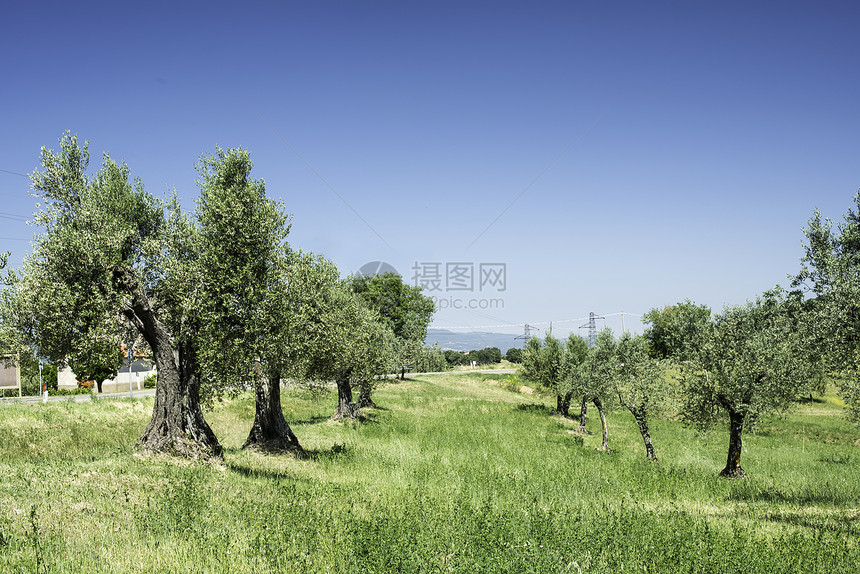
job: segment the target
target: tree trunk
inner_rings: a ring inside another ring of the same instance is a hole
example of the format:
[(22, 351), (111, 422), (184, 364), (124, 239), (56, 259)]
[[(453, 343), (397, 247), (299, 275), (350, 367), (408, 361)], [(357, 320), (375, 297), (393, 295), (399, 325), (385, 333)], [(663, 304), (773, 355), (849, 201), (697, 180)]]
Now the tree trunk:
[(604, 410), (601, 402), (599, 398), (595, 397), (592, 401), (598, 410), (601, 423), (602, 431), (602, 444), (599, 450), (607, 451), (609, 450), (608, 443), (608, 429), (605, 416)]
[(580, 419), (580, 424), (576, 431), (577, 433), (582, 434), (588, 434), (586, 427), (587, 409), (588, 409), (586, 396), (584, 396), (582, 400), (581, 406)]
[(157, 380), (155, 402), (151, 419), (137, 443), (138, 447), (147, 452), (171, 454), (194, 459), (204, 459), (221, 456), (222, 448), (203, 416), (199, 400), (200, 377), (195, 348), (189, 341), (180, 341), (178, 347), (178, 363), (167, 327), (156, 316), (149, 299), (140, 289), (132, 271), (121, 268), (114, 268), (113, 279), (130, 298), (122, 312), (143, 336), (152, 350), (157, 371)]
[(571, 401), (572, 393), (568, 393), (564, 395), (557, 395), (557, 407), (556, 411), (560, 414), (565, 417), (569, 417), (570, 415), (569, 410)]
[(359, 388), (359, 397), (356, 406), (357, 409), (368, 408), (378, 408), (372, 398), (372, 384), (362, 384)]
[(294, 451), (302, 454), (303, 450), (284, 417), (281, 404), (280, 379), (280, 373), (271, 374), (267, 379), (259, 378), (255, 384), (255, 419), (243, 448), (256, 449), (273, 452), (282, 451)]
[(628, 409), (634, 417), (638, 425), (645, 447), (647, 459), (657, 462), (657, 458), (653, 446), (648, 427), (647, 418), (644, 410), (640, 408), (639, 409), (631, 408), (628, 404)]
[(97, 380), (96, 383), (97, 389), (97, 391), (100, 395), (102, 392), (103, 384), (103, 380)]
[(195, 349), (190, 343), (179, 343), (179, 366), (175, 361), (172, 347), (157, 336), (155, 344), (151, 343), (157, 370), (157, 379), (155, 403), (151, 420), (136, 444), (146, 452), (171, 454), (194, 459), (205, 459), (222, 456), (222, 448), (203, 416), (199, 400), (199, 389), (200, 381)]
[(745, 473), (740, 465), (740, 460), (742, 448), (742, 434), (745, 415), (728, 408), (730, 417), (730, 437), (729, 448), (726, 467), (720, 472), (720, 476), (734, 478), (745, 478)]
[(352, 391), (349, 379), (349, 372), (340, 375), (336, 380), (338, 392), (338, 404), (337, 409), (332, 418), (336, 420), (341, 420), (345, 418), (355, 419), (358, 415), (358, 407), (352, 403)]

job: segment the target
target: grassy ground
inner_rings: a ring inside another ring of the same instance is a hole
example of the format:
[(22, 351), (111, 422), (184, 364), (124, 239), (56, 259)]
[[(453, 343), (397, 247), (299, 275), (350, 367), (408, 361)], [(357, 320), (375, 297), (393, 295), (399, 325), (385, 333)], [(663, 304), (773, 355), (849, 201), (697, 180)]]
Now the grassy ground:
[(611, 453), (600, 452), (596, 415), (588, 421), (592, 433), (583, 439), (572, 433), (575, 423), (550, 415), (547, 400), (507, 390), (520, 387), (513, 376), (448, 374), (415, 378), (380, 388), (375, 409), (359, 425), (328, 422), (336, 397), (286, 391), (283, 405), (294, 430), (310, 454), (306, 459), (245, 453), (240, 449), (254, 415), (251, 396), (220, 404), (206, 415), (226, 450), (222, 465), (136, 457), (133, 446), (149, 417), (152, 399), (0, 406), (0, 572), (621, 572), (856, 572), (860, 563), (860, 432), (843, 420), (836, 398), (806, 404), (785, 418), (761, 421), (756, 435), (745, 436), (743, 465), (751, 477), (737, 482), (718, 478), (729, 440), (725, 431), (702, 436), (671, 421), (655, 421), (652, 430), (660, 465), (646, 463), (638, 432), (629, 415), (619, 412), (609, 415)]

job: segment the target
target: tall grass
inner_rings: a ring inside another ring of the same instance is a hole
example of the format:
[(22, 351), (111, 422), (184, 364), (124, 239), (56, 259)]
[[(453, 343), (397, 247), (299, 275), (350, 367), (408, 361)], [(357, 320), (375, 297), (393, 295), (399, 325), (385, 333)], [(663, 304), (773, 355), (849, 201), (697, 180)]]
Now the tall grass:
[(203, 464), (137, 456), (132, 446), (148, 419), (153, 402), (128, 400), (0, 406), (0, 572), (620, 572), (856, 572), (860, 557), (860, 463), (858, 430), (845, 422), (834, 399), (807, 404), (787, 417), (760, 421), (756, 434), (745, 437), (743, 465), (751, 477), (741, 481), (719, 479), (728, 441), (725, 431), (701, 435), (670, 420), (654, 420), (651, 431), (661, 464), (647, 463), (635, 423), (622, 411), (609, 415), (611, 452), (599, 452), (599, 421), (589, 420), (592, 435), (575, 436), (575, 423), (550, 414), (548, 400), (509, 391), (505, 376), (447, 374), (398, 382), (379, 389), (376, 409), (355, 425), (329, 422), (336, 398), (293, 391), (284, 393), (284, 412), (309, 454), (305, 459), (249, 453), (240, 450), (254, 416), (251, 396), (221, 403), (206, 415), (226, 449), (223, 464)]

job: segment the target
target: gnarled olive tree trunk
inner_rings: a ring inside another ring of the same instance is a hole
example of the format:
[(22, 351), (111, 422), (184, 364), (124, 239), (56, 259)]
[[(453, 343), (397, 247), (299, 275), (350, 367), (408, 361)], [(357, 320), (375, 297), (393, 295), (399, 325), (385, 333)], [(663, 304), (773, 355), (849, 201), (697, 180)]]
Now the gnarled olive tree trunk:
[(366, 408), (378, 408), (372, 398), (372, 383), (367, 384), (361, 384), (359, 387), (359, 397), (356, 406), (357, 409)]
[(258, 378), (255, 384), (255, 419), (243, 448), (254, 448), (269, 451), (289, 451), (304, 452), (284, 417), (281, 403), (280, 382), (280, 373), (273, 373), (267, 378)]
[(557, 406), (556, 411), (560, 414), (565, 417), (569, 417), (570, 415), (569, 411), (572, 395), (572, 393), (568, 393), (564, 395), (558, 394), (557, 397)]
[(156, 317), (148, 297), (128, 284), (134, 281), (130, 272), (119, 269), (114, 272), (115, 280), (126, 287), (125, 291), (131, 298), (122, 312), (143, 336), (152, 350), (157, 371), (157, 382), (155, 400), (151, 419), (137, 443), (138, 447), (147, 452), (172, 454), (195, 459), (203, 459), (222, 456), (222, 447), (203, 416), (199, 400), (200, 376), (195, 347), (190, 341), (179, 341), (177, 354), (175, 353), (168, 328)]
[(194, 459), (205, 459), (221, 456), (223, 449), (203, 416), (199, 398), (200, 378), (195, 349), (191, 343), (179, 343), (178, 365), (165, 331), (157, 331), (151, 341), (148, 331), (143, 333), (153, 351), (157, 370), (157, 386), (152, 418), (137, 443), (138, 447), (147, 452), (172, 454)]
[(356, 419), (359, 413), (359, 409), (353, 402), (353, 398), (350, 380), (350, 370), (340, 374), (336, 380), (336, 384), (338, 391), (338, 406), (332, 418), (336, 420), (341, 420), (345, 418)]

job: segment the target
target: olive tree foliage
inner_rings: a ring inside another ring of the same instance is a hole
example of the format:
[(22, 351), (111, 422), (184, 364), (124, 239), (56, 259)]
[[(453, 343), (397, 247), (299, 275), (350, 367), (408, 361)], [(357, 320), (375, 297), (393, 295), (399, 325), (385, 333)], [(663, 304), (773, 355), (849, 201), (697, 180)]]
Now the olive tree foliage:
[[(405, 372), (408, 364), (414, 368), (421, 354), (435, 307), (432, 299), (422, 294), (420, 287), (407, 285), (397, 273), (386, 273), (381, 275), (351, 277), (349, 283), (353, 292), (360, 296), (369, 308), (378, 312), (383, 321), (391, 330), (395, 337), (395, 359), (398, 364), (401, 378), (405, 378)], [(360, 404), (371, 402), (370, 395), (361, 395)]]
[(662, 363), (649, 355), (649, 343), (644, 336), (626, 334), (621, 337), (616, 346), (617, 367), (616, 376), (613, 380), (613, 385), (621, 405), (627, 409), (635, 419), (644, 443), (647, 459), (657, 461), (648, 425), (649, 418), (658, 413), (666, 406), (673, 394), (673, 387), (666, 380)]
[(688, 299), (674, 305), (652, 309), (643, 316), (643, 322), (650, 325), (645, 329), (644, 336), (648, 343), (651, 355), (660, 359), (670, 359), (675, 362), (682, 362), (688, 360), (694, 356), (702, 341), (703, 334), (710, 322), (711, 312), (710, 308), (705, 305), (697, 305)]
[(616, 393), (613, 383), (617, 377), (619, 366), (615, 351), (616, 342), (610, 329), (605, 329), (599, 333), (593, 347), (589, 348), (583, 361), (574, 368), (569, 369), (566, 374), (568, 378), (570, 391), (577, 396), (583, 396), (585, 401), (591, 401), (598, 410), (601, 423), (602, 435), (601, 450), (609, 450), (608, 441), (608, 430), (605, 413), (614, 406)]
[(280, 284), (284, 292), (272, 301), (282, 302), (267, 312), (268, 316), (282, 321), (288, 327), (278, 330), (279, 339), (275, 348), (280, 349), (277, 359), (288, 376), (298, 381), (306, 383), (335, 381), (338, 392), (338, 403), (333, 419), (355, 418), (360, 415), (360, 409), (353, 399), (353, 388), (368, 395), (384, 375), (390, 372), (394, 354), (395, 335), (375, 310), (369, 309), (364, 300), (353, 292), (348, 282), (340, 280), (338, 271), (334, 264), (318, 256), (296, 252), (291, 255), (291, 263), (286, 269), (285, 281)]
[(537, 337), (530, 338), (523, 353), (523, 359), (519, 371), (521, 377), (535, 382), (556, 393), (557, 401), (557, 413), (567, 416), (570, 402), (570, 398), (563, 375), (563, 369), (565, 354), (565, 350), (560, 341), (551, 335), (547, 335), (543, 342)]
[(805, 343), (798, 320), (799, 297), (774, 289), (746, 305), (729, 307), (716, 316), (695, 359), (682, 368), (682, 419), (700, 428), (709, 428), (718, 422), (728, 419), (730, 436), (727, 464), (720, 474), (729, 477), (744, 477), (745, 473), (740, 464), (743, 430), (753, 425), (760, 415), (786, 411), (808, 387), (813, 367), (802, 349)]
[[(33, 222), (45, 230), (35, 237), (33, 252), (26, 257), (21, 272), (11, 275), (11, 284), (3, 293), (3, 316), (26, 345), (37, 348), (40, 355), (62, 365), (74, 351), (75, 341), (108, 336), (120, 338), (119, 326), (126, 320), (142, 335), (152, 351), (159, 375), (152, 418), (137, 444), (144, 450), (193, 457), (219, 456), (222, 448), (204, 419), (199, 404), (200, 373), (195, 343), (194, 288), (194, 237), (175, 199), (165, 204), (150, 196), (139, 181), (130, 182), (130, 170), (105, 155), (98, 173), (88, 175), (89, 155), (87, 145), (80, 146), (76, 137), (67, 133), (61, 138), (59, 153), (42, 148), (41, 167), (30, 176), (33, 193), (39, 203)], [(105, 333), (113, 324), (117, 331)]]
[(200, 312), (199, 347), (203, 374), (203, 399), (208, 400), (251, 387), (255, 390), (255, 418), (244, 447), (273, 451), (302, 451), (301, 446), (284, 417), (281, 405), (281, 379), (287, 367), (282, 357), (290, 350), (278, 348), (292, 335), (284, 332), (295, 327), (290, 315), (289, 283), (301, 269), (290, 268), (298, 258), (292, 254), (286, 241), (290, 228), (282, 206), (266, 196), (265, 181), (250, 177), (253, 165), (246, 149), (216, 149), (214, 154), (201, 156), (197, 166), (200, 193), (196, 212), (199, 242), (196, 263), (200, 281), (199, 292)]
[(840, 393), (849, 408), (848, 417), (860, 424), (860, 191), (853, 198), (854, 205), (845, 214), (841, 222), (835, 223), (816, 210), (804, 231), (806, 239), (800, 272), (793, 278), (793, 286), (801, 289), (810, 299), (805, 302), (813, 350), (823, 358), (825, 367), (841, 374), (837, 381)]
[(536, 381), (540, 381), (542, 360), (541, 354), (543, 346), (541, 339), (537, 337), (532, 337), (527, 340), (523, 353), (522, 361), (518, 370), (518, 375), (527, 380)]

